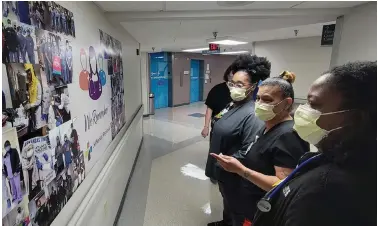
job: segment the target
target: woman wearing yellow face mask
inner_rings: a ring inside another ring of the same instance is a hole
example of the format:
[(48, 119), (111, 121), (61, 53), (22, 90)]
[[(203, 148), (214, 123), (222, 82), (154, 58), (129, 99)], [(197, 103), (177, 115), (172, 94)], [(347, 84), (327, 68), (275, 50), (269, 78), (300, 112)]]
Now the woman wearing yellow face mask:
[(254, 226), (370, 226), (377, 225), (376, 199), (377, 187), (376, 181), (377, 175), (377, 61), (373, 62), (357, 62), (335, 67), (318, 78), (311, 86), (307, 97), (308, 103), (299, 107), (294, 115), (295, 127), (299, 136), (316, 146), (320, 153), (308, 153), (316, 156), (303, 156), (295, 170), (282, 182), (278, 186), (267, 193), (258, 203), (258, 211), (254, 219)]
[(295, 79), (295, 75), (285, 70), (279, 77), (269, 78), (264, 81), (260, 84), (255, 105), (255, 115), (261, 120), (265, 122), (265, 126), (258, 132), (246, 151), (238, 153), (232, 157), (220, 154), (220, 155), (212, 154), (223, 168), (230, 172), (238, 174), (247, 180), (241, 180), (234, 193), (235, 199), (239, 201), (240, 211), (234, 220), (233, 225), (238, 226), (248, 225), (253, 219), (254, 215), (257, 210), (256, 204), (264, 195), (268, 191), (274, 187), (291, 173), (296, 166), (298, 161), (303, 154), (309, 151), (309, 144), (301, 139), (293, 129), (294, 122), (290, 114), (294, 98), (294, 93), (292, 85)]
[[(225, 154), (232, 155), (239, 151), (246, 151), (250, 143), (255, 139), (255, 135), (264, 124), (254, 116), (254, 102), (253, 97), (254, 91), (258, 82), (269, 77), (271, 64), (266, 58), (248, 55), (241, 55), (230, 65), (231, 69), (232, 77), (227, 84), (230, 90), (230, 95), (233, 101), (225, 107), (220, 113), (213, 117), (213, 125), (214, 123), (212, 138), (210, 142), (210, 153), (214, 153), (218, 154), (222, 152)], [(235, 192), (235, 184), (242, 179), (237, 175), (224, 171), (221, 167), (217, 165), (215, 158), (208, 158), (205, 172), (206, 176), (217, 180), (220, 192), (223, 197), (223, 220), (209, 223), (208, 226), (227, 226), (232, 225), (233, 218), (239, 213), (239, 202), (232, 197)]]

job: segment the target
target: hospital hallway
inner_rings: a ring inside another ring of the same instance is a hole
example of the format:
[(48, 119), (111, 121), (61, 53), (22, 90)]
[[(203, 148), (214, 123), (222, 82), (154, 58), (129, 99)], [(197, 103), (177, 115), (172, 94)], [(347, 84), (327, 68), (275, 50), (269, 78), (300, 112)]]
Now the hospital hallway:
[(144, 132), (144, 139), (127, 194), (125, 202), (133, 205), (125, 205), (119, 218), (118, 225), (170, 226), (183, 226), (206, 225), (211, 221), (221, 220), (221, 213), (222, 209), (221, 198), (217, 185), (213, 185), (205, 175), (204, 170), (208, 153), (209, 140), (202, 137), (201, 132), (204, 122), (204, 114), (206, 107), (202, 101), (194, 104), (178, 107), (161, 109), (157, 110), (154, 116), (144, 118), (143, 128)]

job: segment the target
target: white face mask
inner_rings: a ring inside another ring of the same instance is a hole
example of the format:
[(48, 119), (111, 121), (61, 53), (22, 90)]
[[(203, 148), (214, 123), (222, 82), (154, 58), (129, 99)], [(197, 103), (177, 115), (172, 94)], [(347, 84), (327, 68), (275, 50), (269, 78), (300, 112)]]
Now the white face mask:
[(265, 121), (269, 121), (273, 119), (273, 118), (278, 114), (274, 112), (274, 108), (281, 103), (282, 103), (283, 100), (278, 103), (274, 105), (269, 104), (265, 103), (256, 102), (255, 105), (255, 114), (260, 120)]
[(331, 133), (331, 132), (342, 128), (343, 127), (339, 127), (328, 131), (319, 127), (316, 123), (318, 119), (319, 119), (321, 115), (326, 115), (345, 112), (349, 110), (336, 112), (324, 113), (324, 114), (319, 111), (314, 109), (307, 105), (300, 105), (296, 111), (294, 117), (295, 122), (293, 127), (301, 138), (311, 144), (315, 145), (317, 144)]
[(230, 91), (231, 97), (234, 101), (240, 101), (244, 100), (247, 96), (247, 91), (248, 93), (249, 89), (243, 88), (233, 87), (229, 87)]

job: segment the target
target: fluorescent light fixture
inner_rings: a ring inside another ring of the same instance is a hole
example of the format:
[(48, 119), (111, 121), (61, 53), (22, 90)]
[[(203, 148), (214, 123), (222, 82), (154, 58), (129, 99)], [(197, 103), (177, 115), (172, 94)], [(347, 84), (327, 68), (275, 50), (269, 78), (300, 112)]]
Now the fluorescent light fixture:
[(198, 52), (206, 50), (209, 50), (209, 47), (205, 47), (203, 48), (189, 49), (181, 50), (184, 52)]
[(219, 37), (221, 38), (212, 39), (208, 39), (207, 42), (209, 43), (223, 45), (238, 45), (247, 44), (249, 43), (245, 40), (242, 40), (238, 38), (228, 37)]
[(226, 55), (232, 55), (245, 54), (250, 52), (245, 50), (244, 50), (242, 51), (236, 51), (222, 52), (219, 54)]
[(214, 41), (210, 42), (210, 43), (222, 45), (236, 45), (247, 44), (248, 42), (237, 41), (235, 40), (231, 40), (225, 39), (227, 40), (222, 40)]

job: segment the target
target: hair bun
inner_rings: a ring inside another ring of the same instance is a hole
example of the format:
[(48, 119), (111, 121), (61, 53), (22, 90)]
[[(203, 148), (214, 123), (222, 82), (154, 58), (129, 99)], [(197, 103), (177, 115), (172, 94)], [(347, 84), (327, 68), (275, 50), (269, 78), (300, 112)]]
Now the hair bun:
[(295, 82), (296, 76), (293, 72), (288, 71), (284, 71), (278, 76), (281, 78), (292, 84)]

